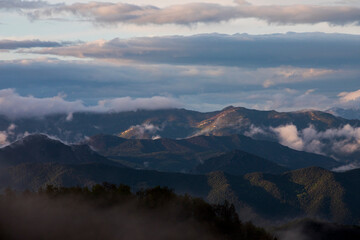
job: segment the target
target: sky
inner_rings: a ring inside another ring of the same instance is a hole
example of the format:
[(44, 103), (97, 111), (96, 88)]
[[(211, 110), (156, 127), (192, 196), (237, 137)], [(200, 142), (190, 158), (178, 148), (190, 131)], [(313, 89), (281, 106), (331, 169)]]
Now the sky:
[[(44, 1), (0, 0), (0, 103), (1, 113), (14, 117), (37, 113), (44, 114), (57, 112), (127, 110), (179, 107), (201, 111), (218, 110), (230, 105), (266, 110), (291, 111), (306, 109), (326, 110), (333, 107), (350, 108), (360, 108), (360, 1), (356, 0), (215, 0), (171, 0), (94, 1), (74, 0), (63, 2), (54, 0)], [(41, 111), (28, 110), (41, 107)]]

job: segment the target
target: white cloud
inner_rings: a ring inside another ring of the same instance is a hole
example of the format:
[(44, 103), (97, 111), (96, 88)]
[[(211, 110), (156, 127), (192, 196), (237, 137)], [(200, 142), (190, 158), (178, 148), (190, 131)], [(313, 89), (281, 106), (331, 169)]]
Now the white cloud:
[(131, 134), (130, 137), (133, 138), (139, 139), (146, 138), (150, 138), (154, 140), (157, 139), (161, 138), (161, 136), (157, 133), (163, 130), (163, 126), (157, 126), (153, 124), (149, 123), (144, 123), (140, 125), (136, 125), (132, 126), (127, 130), (118, 136), (129, 137), (126, 133), (130, 133)]
[(338, 95), (340, 98), (340, 102), (345, 103), (352, 101), (358, 100), (360, 97), (360, 88), (359, 90), (352, 92), (342, 92), (339, 94)]
[(285, 126), (281, 126), (274, 128), (270, 128), (277, 136), (280, 143), (293, 149), (332, 156), (347, 156), (360, 151), (360, 127), (353, 127), (348, 124), (338, 128), (333, 128), (322, 131), (317, 131), (314, 126), (310, 125), (310, 126), (299, 131), (296, 126), (291, 124)]
[(275, 128), (271, 128), (271, 130), (275, 132), (277, 135), (279, 139), (280, 144), (284, 145), (297, 150), (303, 150), (304, 146), (304, 144), (303, 140), (299, 137), (297, 127), (294, 125), (285, 125), (287, 126), (282, 126)]
[(6, 145), (10, 142), (7, 141), (8, 136), (6, 132), (2, 131), (0, 133), (0, 146)]
[(10, 124), (7, 130), (9, 132), (13, 132), (11, 131), (15, 130), (16, 126), (17, 127), (16, 125), (12, 123), (13, 124)]
[(69, 122), (73, 120), (73, 113), (72, 112), (68, 113), (68, 114), (66, 118), (66, 121), (70, 121)]
[(353, 163), (345, 165), (332, 169), (332, 171), (339, 172), (343, 172), (352, 170), (360, 168), (360, 164), (356, 163)]
[(80, 101), (68, 101), (64, 99), (64, 96), (59, 95), (54, 97), (44, 98), (38, 98), (31, 96), (21, 96), (12, 89), (4, 89), (0, 91), (0, 114), (4, 115), (10, 118), (27, 117), (42, 117), (46, 115), (60, 113), (68, 114), (68, 120), (71, 120), (71, 113), (76, 112), (110, 112), (133, 111), (142, 109), (149, 110), (175, 108), (181, 106), (179, 102), (171, 98), (158, 96), (147, 98), (139, 98), (135, 99), (128, 97), (100, 100), (97, 105), (90, 106), (86, 106)]
[(264, 131), (261, 127), (257, 127), (254, 125), (252, 123), (249, 129), (249, 130), (244, 133), (245, 136), (254, 137), (256, 137), (258, 135), (266, 135), (266, 131)]
[(9, 144), (9, 139), (8, 141), (9, 136), (14, 135), (14, 132), (13, 132), (17, 126), (15, 124), (11, 123), (6, 130), (2, 131), (0, 131), (0, 147), (2, 147)]

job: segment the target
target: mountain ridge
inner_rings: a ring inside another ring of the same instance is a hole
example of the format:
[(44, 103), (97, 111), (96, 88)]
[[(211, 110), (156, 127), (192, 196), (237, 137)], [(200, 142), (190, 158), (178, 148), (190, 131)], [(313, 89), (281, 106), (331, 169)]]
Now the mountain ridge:
[[(145, 157), (150, 163), (159, 164), (159, 161), (164, 161), (170, 158), (178, 162), (187, 162), (189, 170), (210, 157), (215, 157), (226, 152), (234, 150), (240, 150), (264, 158), (284, 167), (292, 169), (317, 165), (330, 169), (335, 167), (340, 164), (333, 159), (320, 155), (294, 150), (274, 142), (253, 139), (243, 135), (219, 136), (196, 136), (191, 138), (175, 140), (162, 138), (154, 140), (140, 139), (123, 139), (115, 136), (101, 135), (97, 135), (88, 139), (86, 142), (101, 154), (110, 158), (127, 160), (140, 163)], [(156, 168), (161, 169), (161, 165)]]
[(37, 163), (54, 162), (66, 164), (80, 164), (94, 162), (100, 162), (106, 164), (121, 166), (120, 164), (113, 162), (91, 150), (89, 146), (80, 144), (74, 145), (68, 145), (56, 139), (51, 138), (44, 134), (33, 134), (18, 140), (11, 144), (0, 149), (0, 166), (5, 167), (12, 166), (24, 163)]

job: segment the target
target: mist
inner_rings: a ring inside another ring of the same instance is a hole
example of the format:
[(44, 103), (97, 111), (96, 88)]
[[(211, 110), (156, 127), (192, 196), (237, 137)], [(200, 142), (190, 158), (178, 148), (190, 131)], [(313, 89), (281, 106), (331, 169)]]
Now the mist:
[(164, 212), (138, 211), (135, 203), (128, 203), (122, 206), (116, 206), (108, 208), (96, 207), (92, 205), (74, 197), (67, 197), (59, 199), (52, 199), (46, 196), (29, 196), (19, 198), (3, 199), (0, 209), (0, 234), (7, 239), (80, 239), (135, 239), (155, 239), (159, 240), (164, 239), (217, 239), (210, 235), (208, 230), (194, 221), (176, 221), (173, 219), (168, 219)]
[(148, 98), (139, 98), (123, 97), (99, 100), (96, 105), (85, 105), (81, 100), (70, 101), (66, 100), (66, 95), (62, 95), (60, 94), (56, 96), (43, 98), (39, 98), (32, 96), (21, 96), (13, 89), (2, 89), (0, 92), (0, 114), (6, 116), (11, 119), (26, 118), (36, 117), (40, 118), (52, 114), (67, 114), (67, 121), (72, 121), (72, 113), (77, 112), (92, 112), (96, 113), (117, 112), (147, 110), (170, 109), (179, 107), (182, 105), (177, 101), (169, 97), (156, 96)]

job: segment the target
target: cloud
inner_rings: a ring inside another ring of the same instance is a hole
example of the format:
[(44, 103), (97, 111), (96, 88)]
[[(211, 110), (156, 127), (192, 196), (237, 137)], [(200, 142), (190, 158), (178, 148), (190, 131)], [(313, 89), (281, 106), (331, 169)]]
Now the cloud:
[(45, 1), (39, 1), (41, 0), (33, 1), (14, 0), (1, 0), (0, 3), (0, 11), (1, 9), (12, 10), (33, 9), (37, 9), (45, 7), (50, 5)]
[(59, 47), (63, 45), (63, 44), (56, 42), (47, 41), (33, 40), (25, 40), (21, 41), (9, 40), (0, 40), (0, 49), (10, 50), (22, 48), (27, 48), (46, 47)]
[(15, 134), (14, 131), (17, 126), (15, 124), (11, 123), (5, 131), (0, 131), (0, 147), (2, 147), (9, 144), (10, 143), (8, 139), (10, 137), (8, 136), (13, 136)]
[(157, 139), (162, 138), (157, 134), (160, 132), (164, 129), (164, 125), (162, 126), (157, 126), (153, 124), (149, 123), (144, 123), (140, 125), (136, 125), (132, 126), (127, 130), (120, 135), (121, 136), (128, 137), (127, 133), (129, 133), (132, 135), (129, 137), (137, 139), (150, 138), (154, 140)]
[[(272, 110), (277, 109), (283, 111), (296, 111), (300, 109), (306, 109), (321, 110), (328, 109), (338, 103), (338, 101), (320, 93), (318, 93), (313, 89), (296, 90), (294, 89), (285, 88), (283, 89), (276, 89), (266, 90), (262, 92), (260, 91), (256, 94), (250, 95), (248, 101), (254, 104), (249, 106), (252, 108), (267, 110)], [(306, 81), (298, 84), (306, 85)], [(327, 80), (324, 80), (324, 84), (326, 84)]]
[(10, 143), (7, 141), (8, 136), (6, 132), (2, 131), (0, 131), (0, 146), (6, 145)]
[(37, 18), (45, 17), (68, 13), (87, 19), (96, 23), (105, 24), (130, 23), (139, 25), (152, 24), (168, 24), (172, 23), (177, 24), (189, 24), (201, 22), (216, 22), (229, 20), (233, 18), (237, 15), (237, 9), (231, 6), (224, 6), (216, 4), (202, 3), (193, 3), (178, 5), (174, 5), (163, 8), (159, 8), (155, 6), (142, 6), (124, 3), (112, 3), (93, 2), (89, 3), (79, 3), (40, 10), (32, 13), (31, 17), (36, 19)]
[(360, 168), (360, 164), (358, 163), (353, 163), (345, 165), (332, 169), (332, 171), (339, 172), (343, 172), (352, 170), (357, 169), (359, 169)]
[[(101, 25), (116, 24), (120, 23), (141, 25), (152, 24), (172, 24), (187, 25), (199, 23), (208, 23), (228, 21), (233, 19), (252, 18), (260, 19), (269, 23), (284, 24), (314, 24), (323, 22), (327, 22), (334, 25), (343, 25), (351, 23), (359, 24), (360, 18), (360, 8), (350, 6), (291, 5), (253, 5), (246, 1), (236, 1), (237, 5), (223, 5), (212, 3), (191, 3), (172, 5), (161, 8), (150, 5), (138, 5), (123, 3), (103, 2), (76, 3), (69, 5), (61, 5), (43, 8), (41, 6), (34, 11), (27, 12), (32, 19), (45, 18), (69, 14)], [(37, 6), (36, 1), (31, 6)], [(20, 7), (25, 3), (21, 1)]]
[(256, 125), (251, 124), (249, 130), (244, 133), (245, 136), (254, 137), (264, 135), (268, 134), (264, 131), (261, 127), (254, 126)]
[(337, 95), (340, 97), (340, 101), (344, 103), (346, 103), (352, 101), (359, 100), (360, 96), (360, 88), (359, 90), (351, 92), (342, 92), (339, 94)]
[[(173, 99), (166, 97), (156, 96), (149, 98), (141, 98), (135, 99), (128, 97), (100, 100), (97, 105), (88, 106), (84, 105), (82, 101), (66, 101), (62, 95), (46, 98), (38, 98), (31, 96), (21, 96), (12, 89), (4, 89), (0, 91), (0, 114), (4, 115), (10, 118), (33, 117), (42, 117), (46, 115), (59, 113), (70, 114), (73, 112), (114, 112), (143, 110), (166, 109), (179, 107), (180, 103)], [(68, 115), (68, 120), (71, 121), (71, 115)], [(11, 126), (10, 131), (13, 127), (15, 126)]]
[[(289, 33), (287, 34), (253, 35), (243, 34), (228, 35), (220, 34), (207, 34), (188, 36), (177, 36), (138, 38), (124, 40), (116, 38), (110, 41), (98, 41), (63, 47), (42, 49), (30, 52), (41, 54), (50, 54), (60, 56), (70, 56), (79, 58), (110, 59), (125, 61), (134, 61), (151, 64), (203, 65), (220, 66), (251, 67), (259, 68), (266, 67), (292, 66), (296, 67), (309, 68), (308, 72), (287, 72), (279, 73), (279, 78), (290, 78), (294, 80), (298, 78), (319, 78), (325, 75), (331, 75), (334, 71), (325, 68), (339, 69), (344, 66), (360, 66), (360, 36), (354, 35), (314, 33)], [(268, 87), (272, 85), (265, 82), (264, 86)], [(276, 78), (268, 80), (270, 84)]]
[(342, 92), (337, 95), (339, 99), (338, 98), (338, 102), (332, 107), (337, 108), (348, 109), (352, 109), (355, 111), (359, 109), (360, 107), (360, 90), (355, 90), (357, 91), (347, 92)]
[(148, 110), (167, 109), (182, 106), (179, 102), (173, 99), (166, 97), (159, 96), (155, 96), (150, 98), (140, 98), (134, 99), (130, 97), (126, 97), (110, 99), (101, 100), (98, 102), (98, 106), (92, 107), (93, 109), (103, 111), (111, 111), (115, 112), (126, 111), (131, 111), (143, 109), (144, 110)]
[[(69, 101), (83, 100), (85, 105), (98, 105), (98, 101), (105, 99), (113, 99), (122, 96), (129, 96), (134, 99), (143, 98), (150, 98), (154, 96), (170, 96), (180, 101), (188, 109), (203, 111), (214, 111), (230, 105), (266, 110), (275, 109), (282, 111), (291, 111), (306, 108), (322, 110), (328, 109), (340, 103), (337, 96), (339, 92), (358, 87), (358, 78), (360, 70), (355, 67), (351, 68), (334, 69), (286, 67), (266, 68), (245, 68), (226, 66), (153, 64), (122, 64), (105, 62), (89, 61), (60, 60), (45, 58), (33, 60), (0, 61), (0, 89), (14, 88), (21, 96), (34, 95), (40, 98), (57, 96), (59, 92), (66, 94)], [(305, 78), (303, 73), (316, 71), (323, 72), (323, 74)], [(266, 89), (262, 86), (265, 79), (270, 79), (274, 84)], [(317, 89), (310, 94), (309, 90)]]
[(299, 137), (297, 127), (294, 125), (285, 125), (287, 126), (282, 126), (275, 128), (271, 128), (271, 130), (275, 132), (278, 136), (280, 144), (284, 145), (297, 150), (303, 150), (304, 146), (304, 144), (303, 140)]
[(67, 119), (65, 120), (69, 122), (73, 120), (73, 113), (72, 112), (68, 113), (68, 114), (66, 118)]
[(317, 131), (315, 127), (311, 125), (308, 127), (301, 130), (298, 130), (296, 126), (292, 124), (272, 128), (270, 128), (270, 131), (274, 132), (281, 144), (297, 150), (332, 156), (336, 158), (341, 158), (343, 159), (349, 156), (360, 152), (360, 128), (351, 126), (347, 124), (339, 128), (331, 128), (324, 131)]
[(360, 18), (359, 19), (360, 8), (355, 7), (339, 6), (330, 6), (308, 5), (298, 5), (278, 6), (274, 5), (266, 6), (260, 6), (251, 5), (239, 8), (240, 13), (243, 17), (247, 17), (256, 18), (264, 20), (269, 23), (284, 24), (313, 24), (323, 22), (327, 22), (334, 25), (343, 25), (351, 23), (359, 24)]

